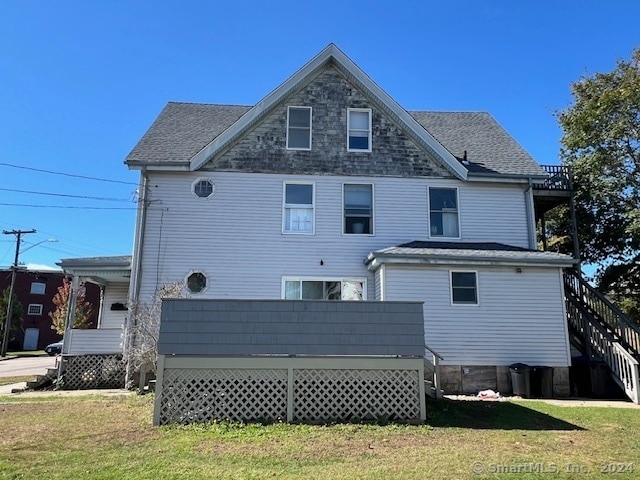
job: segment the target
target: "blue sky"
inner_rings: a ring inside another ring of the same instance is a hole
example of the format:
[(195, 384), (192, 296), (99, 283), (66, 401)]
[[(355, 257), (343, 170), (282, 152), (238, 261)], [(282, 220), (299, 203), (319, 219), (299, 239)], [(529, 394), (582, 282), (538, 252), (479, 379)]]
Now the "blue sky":
[[(586, 74), (614, 69), (616, 59), (628, 59), (633, 48), (640, 46), (640, 2), (615, 0), (463, 1), (257, 1), (151, 0), (96, 2), (60, 0), (4, 0), (0, 8), (0, 230), (38, 230), (24, 238), (20, 263), (54, 266), (61, 258), (131, 254), (135, 216), (134, 194), (139, 176), (122, 162), (167, 102), (176, 101), (254, 105), (331, 42), (336, 44), (407, 110), (489, 111), (540, 164), (557, 164), (561, 132), (552, 113), (570, 103), (570, 84)], [(13, 263), (15, 243), (14, 235), (0, 235), (0, 267)], [(37, 169), (110, 181), (105, 181), (41, 172)]]

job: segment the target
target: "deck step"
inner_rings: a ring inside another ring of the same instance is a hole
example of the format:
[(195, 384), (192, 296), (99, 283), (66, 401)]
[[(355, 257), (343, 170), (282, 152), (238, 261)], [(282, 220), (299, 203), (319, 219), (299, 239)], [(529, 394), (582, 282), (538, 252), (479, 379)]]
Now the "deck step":
[(442, 399), (444, 396), (444, 391), (441, 389), (436, 388), (431, 381), (425, 380), (425, 392), (428, 397), (434, 399)]
[(49, 369), (46, 375), (38, 375), (34, 381), (26, 382), (26, 388), (29, 390), (37, 390), (49, 387), (54, 384), (57, 379), (57, 369)]

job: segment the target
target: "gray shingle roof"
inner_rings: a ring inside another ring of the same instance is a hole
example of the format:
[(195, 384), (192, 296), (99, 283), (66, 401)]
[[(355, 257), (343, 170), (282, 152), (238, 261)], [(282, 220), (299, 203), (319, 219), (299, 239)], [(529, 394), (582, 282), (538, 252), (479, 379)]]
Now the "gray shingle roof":
[(465, 165), (471, 174), (476, 173), (547, 176), (543, 170), (525, 150), (503, 129), (489, 113), (481, 112), (444, 112), (414, 111), (409, 112), (426, 130), (446, 147), (453, 154), (461, 160), (466, 150), (469, 164)]
[(197, 153), (236, 121), (252, 107), (245, 106), (185, 103), (169, 102), (126, 159), (126, 163), (158, 163), (167, 164), (188, 162)]
[[(466, 149), (469, 163), (465, 165), (471, 174), (546, 176), (546, 174), (527, 152), (486, 112), (446, 112), (412, 111), (411, 115), (452, 154), (462, 160)], [(234, 123), (252, 107), (246, 106), (185, 103), (169, 102), (125, 160), (131, 166), (150, 164), (174, 165), (187, 163), (198, 152)]]
[(570, 256), (553, 252), (533, 250), (494, 242), (449, 242), (427, 241), (414, 241), (411, 242), (378, 250), (370, 253), (365, 263), (370, 263), (376, 259), (380, 260), (398, 258), (454, 261), (471, 263), (480, 262), (538, 264), (564, 266), (569, 267), (575, 262)]

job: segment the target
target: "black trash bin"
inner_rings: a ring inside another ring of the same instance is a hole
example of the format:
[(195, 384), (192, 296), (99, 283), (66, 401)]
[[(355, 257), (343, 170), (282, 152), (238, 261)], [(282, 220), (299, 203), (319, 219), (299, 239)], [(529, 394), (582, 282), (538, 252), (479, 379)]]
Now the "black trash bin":
[(604, 361), (598, 360), (591, 360), (590, 366), (591, 396), (598, 398), (606, 397), (607, 393), (607, 388), (609, 373), (609, 367)]
[(534, 366), (531, 370), (531, 393), (533, 398), (551, 398), (553, 395), (553, 368), (546, 366)]
[(526, 398), (530, 398), (531, 396), (530, 377), (531, 367), (523, 363), (517, 363), (510, 365), (511, 378), (513, 394)]
[(589, 361), (589, 357), (585, 355), (572, 357), (572, 364), (570, 368), (571, 395), (579, 397), (591, 397), (591, 383)]

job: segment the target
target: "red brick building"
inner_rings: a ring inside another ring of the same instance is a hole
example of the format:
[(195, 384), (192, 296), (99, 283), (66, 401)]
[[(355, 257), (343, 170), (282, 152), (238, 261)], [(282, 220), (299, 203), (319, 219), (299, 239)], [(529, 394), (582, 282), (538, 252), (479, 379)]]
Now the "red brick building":
[[(23, 309), (23, 320), (21, 326), (10, 339), (8, 350), (35, 350), (42, 349), (47, 345), (57, 341), (62, 338), (51, 328), (52, 322), (48, 314), (56, 309), (53, 299), (58, 291), (58, 287), (62, 286), (65, 275), (60, 271), (37, 271), (20, 269), (17, 273), (14, 292)], [(93, 311), (91, 328), (96, 328), (97, 318), (100, 301), (100, 288), (94, 284), (87, 284), (85, 299), (93, 305)], [(0, 294), (10, 287), (11, 279), (11, 270), (3, 268), (0, 272)]]

